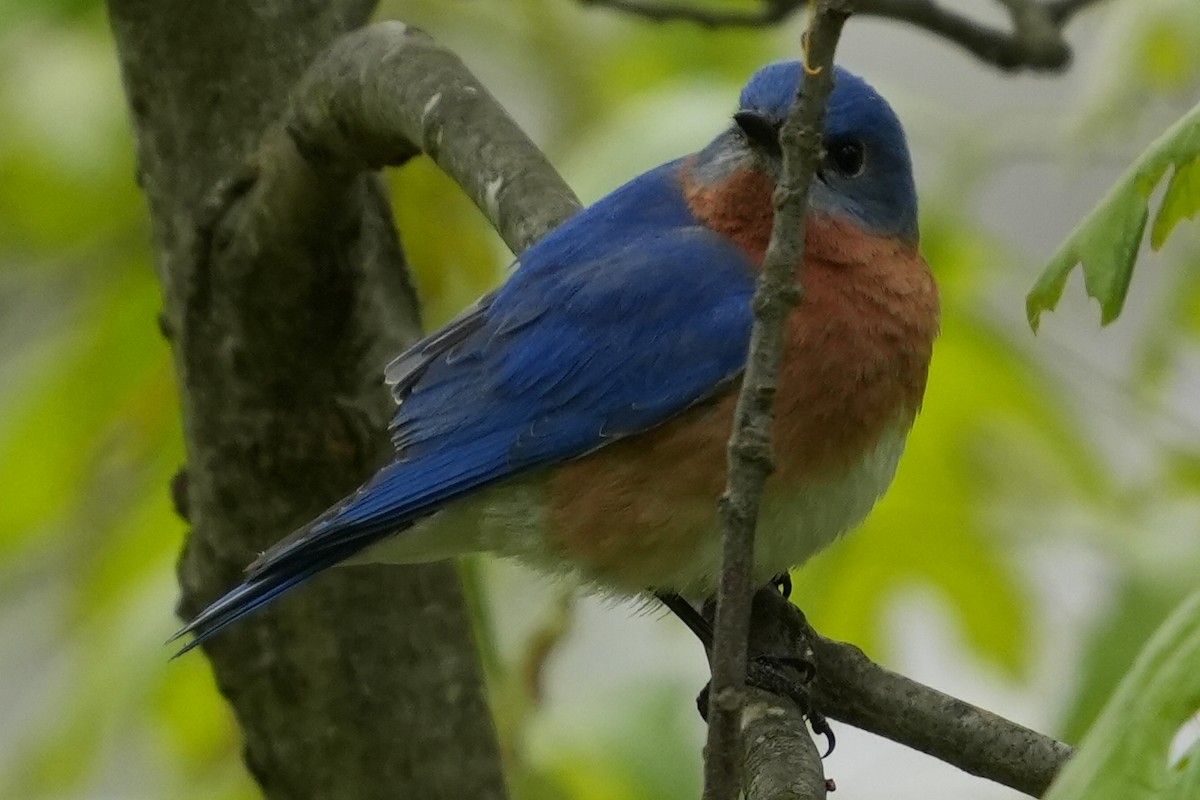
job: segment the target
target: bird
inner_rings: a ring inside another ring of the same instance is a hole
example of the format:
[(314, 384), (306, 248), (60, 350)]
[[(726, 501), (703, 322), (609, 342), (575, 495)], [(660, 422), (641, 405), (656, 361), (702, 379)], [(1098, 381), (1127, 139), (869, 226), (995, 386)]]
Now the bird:
[[(353, 493), (264, 552), (247, 568), (242, 582), (197, 615), (173, 637), (191, 636), (182, 653), (326, 569), (345, 562), (419, 563), (486, 551), (509, 557), (614, 595), (701, 597), (713, 593), (720, 573), (718, 504), (727, 476), (726, 451), (753, 323), (751, 301), (774, 221), (772, 194), (782, 172), (781, 126), (806, 77), (802, 63), (784, 60), (761, 68), (745, 83), (730, 123), (704, 148), (643, 173), (573, 216), (518, 256), (507, 281), (389, 363), (383, 373), (398, 405), (389, 427), (396, 457)], [(761, 503), (752, 575), (759, 584), (797, 567), (862, 521), (890, 484), (923, 398), (939, 319), (938, 289), (930, 268), (920, 253), (916, 191), (905, 133), (891, 105), (862, 78), (838, 65), (823, 132), (823, 154), (810, 191), (803, 260), (795, 269), (804, 294), (786, 319), (773, 434), (776, 462)]]

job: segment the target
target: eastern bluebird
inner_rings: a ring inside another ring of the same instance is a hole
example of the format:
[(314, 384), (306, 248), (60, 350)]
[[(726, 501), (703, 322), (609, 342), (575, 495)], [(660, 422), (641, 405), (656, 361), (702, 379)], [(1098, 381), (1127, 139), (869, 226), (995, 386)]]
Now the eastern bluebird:
[[(699, 595), (713, 591), (719, 572), (718, 500), (726, 481), (726, 446), (752, 322), (750, 301), (773, 224), (772, 191), (781, 170), (779, 131), (804, 75), (797, 61), (763, 67), (744, 87), (733, 123), (702, 150), (644, 173), (570, 219), (523, 254), (507, 282), (393, 361), (384, 374), (399, 405), (390, 428), (398, 456), (360, 489), (262, 554), (249, 568), (244, 582), (208, 607), (180, 632), (196, 634), (184, 651), (329, 566), (350, 560), (414, 563), (481, 551), (508, 555), (612, 591)], [(804, 261), (796, 267), (805, 295), (788, 320), (774, 434), (778, 462), (761, 503), (754, 576), (762, 583), (809, 558), (862, 519), (889, 485), (924, 392), (939, 313), (936, 284), (918, 249), (917, 206), (910, 159), (901, 125), (888, 103), (859, 77), (838, 68), (827, 116), (823, 161), (812, 186)]]

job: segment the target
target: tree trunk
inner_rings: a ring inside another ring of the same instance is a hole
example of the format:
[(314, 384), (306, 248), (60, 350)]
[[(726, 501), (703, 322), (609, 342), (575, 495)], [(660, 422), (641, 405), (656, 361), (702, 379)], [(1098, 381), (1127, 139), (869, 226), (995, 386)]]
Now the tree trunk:
[[(163, 331), (171, 341), (182, 398), (188, 464), (181, 497), (193, 527), (180, 563), (181, 611), (187, 617), (239, 581), (240, 570), (256, 553), (350, 490), (391, 454), (385, 424), (393, 406), (379, 380), (381, 366), (419, 331), (417, 307), (382, 186), (372, 173), (318, 171), (296, 157), (293, 170), (267, 178), (259, 142), (278, 126), (291, 88), (312, 60), (339, 35), (363, 23), (375, 4), (359, 0), (108, 0), (137, 143), (139, 177), (149, 202), (156, 266), (164, 292)], [(205, 647), (220, 686), (244, 729), (246, 762), (270, 798), (502, 798), (505, 792), (495, 737), (457, 572), (449, 563), (410, 568), (359, 567), (333, 571), (274, 606), (238, 624)]]

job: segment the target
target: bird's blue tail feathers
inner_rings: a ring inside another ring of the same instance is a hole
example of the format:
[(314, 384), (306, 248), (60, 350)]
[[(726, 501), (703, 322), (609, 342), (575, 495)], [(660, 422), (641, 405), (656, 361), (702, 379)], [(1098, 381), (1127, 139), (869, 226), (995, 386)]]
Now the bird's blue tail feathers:
[(171, 643), (188, 634), (195, 635), (175, 656), (184, 654), (229, 625), (271, 601), (312, 576), (347, 559), (388, 536), (398, 533), (453, 499), (504, 474), (508, 466), (507, 437), (493, 434), (468, 438), (461, 447), (447, 447), (424, 458), (390, 463), (357, 491), (267, 550), (247, 568), (245, 581), (205, 609), (170, 639)]
[[(172, 657), (178, 657), (199, 645), (229, 625), (263, 606), (322, 571), (352, 556), (376, 540), (396, 529), (374, 530), (375, 531), (344, 531), (337, 546), (305, 548), (292, 554), (290, 558), (261, 567), (251, 565), (243, 582), (210, 605), (170, 638), (169, 644), (191, 633), (194, 637)], [(296, 533), (302, 533), (314, 526), (310, 525)]]

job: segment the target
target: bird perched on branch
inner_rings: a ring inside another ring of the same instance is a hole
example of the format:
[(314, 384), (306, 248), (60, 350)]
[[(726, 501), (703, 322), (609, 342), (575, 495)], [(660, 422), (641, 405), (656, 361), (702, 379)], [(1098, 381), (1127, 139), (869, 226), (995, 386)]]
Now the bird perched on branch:
[[(196, 634), (184, 651), (330, 566), (347, 561), (423, 562), (483, 550), (511, 556), (615, 592), (708, 595), (718, 579), (720, 543), (717, 504), (726, 482), (726, 446), (753, 321), (750, 302), (773, 224), (772, 192), (782, 170), (779, 131), (805, 73), (798, 62), (763, 67), (744, 87), (732, 124), (702, 150), (642, 174), (569, 220), (521, 255), (509, 281), (390, 363), (385, 374), (399, 406), (390, 427), (397, 458), (351, 495), (262, 554), (247, 570), (245, 581), (198, 615), (178, 635)], [(804, 296), (787, 321), (774, 433), (776, 465), (761, 502), (754, 575), (762, 583), (801, 563), (861, 521), (892, 480), (908, 432), (921, 403), (939, 316), (936, 283), (918, 251), (917, 205), (910, 159), (900, 122), (886, 101), (859, 77), (838, 68), (824, 135), (825, 156), (812, 186), (803, 263), (796, 265)]]

